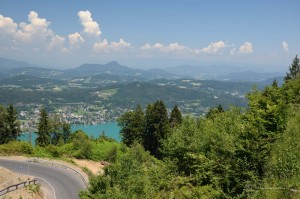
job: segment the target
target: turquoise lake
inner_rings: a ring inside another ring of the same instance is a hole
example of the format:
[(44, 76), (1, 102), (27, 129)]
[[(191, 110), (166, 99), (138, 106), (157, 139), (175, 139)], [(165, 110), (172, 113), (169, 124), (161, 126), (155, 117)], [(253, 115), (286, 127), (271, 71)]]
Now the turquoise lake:
[[(105, 123), (96, 125), (71, 125), (71, 131), (73, 132), (77, 130), (83, 130), (89, 137), (92, 136), (95, 138), (98, 138), (100, 134), (104, 131), (106, 136), (114, 139), (119, 142), (121, 141), (121, 138), (119, 134), (120, 130), (120, 128), (117, 124), (117, 122), (113, 122), (109, 123)], [(24, 133), (20, 136), (20, 140), (29, 141), (29, 133)], [(35, 133), (31, 133), (31, 142), (33, 145), (36, 138), (37, 137)]]

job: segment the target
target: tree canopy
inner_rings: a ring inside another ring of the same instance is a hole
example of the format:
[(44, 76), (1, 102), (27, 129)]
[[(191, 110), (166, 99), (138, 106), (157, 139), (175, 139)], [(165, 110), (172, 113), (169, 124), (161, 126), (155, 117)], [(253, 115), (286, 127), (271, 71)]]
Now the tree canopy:
[(49, 117), (47, 112), (45, 108), (43, 106), (40, 111), (40, 116), (38, 126), (37, 136), (36, 140), (36, 144), (39, 146), (46, 146), (50, 144), (51, 142), (50, 131), (51, 129), (49, 121)]
[(289, 67), (289, 72), (286, 73), (285, 81), (286, 80), (295, 79), (300, 77), (300, 61), (298, 57), (297, 58), (297, 54), (296, 56), (293, 60), (292, 64)]
[[(296, 55), (284, 84), (279, 87), (276, 81), (262, 90), (253, 89), (247, 96), (249, 103), (247, 109), (232, 107), (226, 110), (221, 107), (211, 108), (206, 117), (195, 118), (190, 116), (184, 117), (175, 129), (173, 123), (176, 114), (174, 107), (169, 119), (165, 106), (161, 100), (153, 104), (149, 104), (146, 110), (144, 121), (144, 132), (141, 137), (143, 141), (141, 145), (131, 142), (130, 147), (123, 157), (117, 159), (115, 163), (105, 168), (104, 175), (95, 176), (91, 181), (91, 185), (87, 191), (81, 193), (81, 198), (300, 198), (300, 159), (299, 152), (300, 124), (300, 77), (296, 73), (299, 61)], [(132, 124), (132, 113), (124, 113), (123, 122), (129, 122), (122, 126), (128, 136), (135, 131)]]
[(18, 115), (16, 110), (12, 104), (11, 104), (6, 108), (0, 105), (0, 144), (8, 143), (8, 142), (16, 140), (20, 136), (21, 132), (20, 127), (20, 123), (18, 120)]

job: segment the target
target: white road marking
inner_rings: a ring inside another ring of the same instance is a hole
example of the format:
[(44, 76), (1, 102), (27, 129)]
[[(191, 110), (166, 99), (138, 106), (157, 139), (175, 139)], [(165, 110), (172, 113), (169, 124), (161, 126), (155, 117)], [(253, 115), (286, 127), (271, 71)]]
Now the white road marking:
[(45, 182), (53, 189), (54, 195), (54, 199), (56, 199), (56, 195), (55, 190), (51, 184), (42, 178), (38, 177), (34, 177), (34, 178), (39, 179)]

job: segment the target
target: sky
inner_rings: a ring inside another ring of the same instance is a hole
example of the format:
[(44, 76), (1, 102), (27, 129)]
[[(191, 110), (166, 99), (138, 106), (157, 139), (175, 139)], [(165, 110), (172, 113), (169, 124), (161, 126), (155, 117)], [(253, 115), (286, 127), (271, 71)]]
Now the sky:
[(300, 35), (299, 14), (300, 0), (253, 0), (249, 1), (233, 0), (114, 0), (78, 0), (74, 1), (60, 0), (23, 0), (1, 0), (0, 13), (0, 57), (25, 61), (34, 64), (59, 68), (67, 68), (76, 67), (84, 63), (98, 63), (102, 64), (112, 61), (117, 61), (121, 64), (137, 68), (162, 68), (181, 65), (197, 65), (201, 66), (220, 65), (232, 65), (244, 67), (259, 67), (275, 71), (287, 69), (295, 55), (300, 53)]

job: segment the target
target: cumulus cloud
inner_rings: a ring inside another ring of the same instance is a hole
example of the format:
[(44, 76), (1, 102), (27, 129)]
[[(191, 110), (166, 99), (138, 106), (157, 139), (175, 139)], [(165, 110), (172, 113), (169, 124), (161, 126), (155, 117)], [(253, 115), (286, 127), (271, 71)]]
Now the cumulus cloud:
[(22, 22), (19, 24), (19, 28), (15, 36), (16, 39), (25, 43), (39, 42), (43, 42), (48, 38), (54, 36), (53, 31), (49, 28), (50, 22), (49, 23), (46, 19), (40, 18), (39, 19), (38, 13), (34, 12), (35, 11), (30, 11), (28, 18), (29, 23)]
[(198, 49), (196, 52), (196, 53), (203, 52), (210, 54), (213, 54), (217, 53), (222, 49), (226, 47), (226, 44), (222, 41), (217, 41), (219, 42), (215, 42), (210, 44), (206, 47), (199, 51)]
[(82, 25), (84, 28), (84, 32), (90, 35), (96, 36), (100, 36), (101, 34), (100, 27), (99, 29), (99, 24), (92, 19), (91, 14), (92, 13), (87, 10), (86, 11), (82, 11), (78, 12), (78, 16)]
[(282, 43), (283, 50), (286, 52), (290, 52), (289, 51), (288, 43), (284, 41)]
[(70, 34), (68, 35), (69, 43), (70, 48), (78, 48), (80, 44), (84, 43), (85, 41), (85, 39), (79, 34), (81, 33), (76, 32), (72, 34)]
[(51, 41), (49, 45), (49, 49), (57, 49), (62, 50), (64, 48), (65, 38), (58, 35), (55, 35), (55, 36), (51, 38)]
[(4, 49), (11, 48), (14, 44), (14, 35), (15, 35), (18, 28), (18, 26), (12, 19), (8, 17), (4, 17), (3, 15), (0, 15), (0, 44), (1, 42), (0, 48)]
[(8, 17), (4, 17), (3, 15), (0, 15), (0, 31), (1, 29), (0, 34), (1, 32), (3, 33), (14, 34), (16, 31), (18, 26), (12, 19)]
[(120, 52), (126, 49), (127, 49), (131, 48), (131, 44), (127, 42), (121, 38), (119, 41), (120, 42), (113, 42), (109, 43), (107, 39), (105, 39), (102, 41), (96, 42), (93, 47), (93, 52), (104, 52), (109, 53), (107, 52), (115, 51)]
[(189, 49), (185, 46), (178, 44), (180, 43), (174, 42), (176, 43), (172, 43), (168, 45), (165, 45), (160, 43), (156, 43), (153, 45), (152, 46), (148, 43), (142, 46), (140, 49), (145, 50), (158, 50), (162, 52), (182, 52), (186, 50), (188, 50)]
[[(44, 50), (62, 52), (69, 52), (76, 49), (84, 48), (85, 52), (90, 52), (91, 49), (94, 52), (120, 52), (133, 47), (131, 44), (122, 38), (118, 41), (109, 42), (105, 39), (100, 41), (101, 30), (100, 32), (99, 24), (92, 19), (92, 14), (88, 11), (82, 11), (78, 12), (78, 16), (83, 28), (84, 36), (82, 33), (76, 32), (68, 35), (64, 37), (56, 34), (54, 32), (50, 27), (50, 22), (44, 18), (39, 17), (38, 13), (34, 11), (30, 11), (28, 15), (28, 22), (15, 23), (11, 18), (0, 15), (0, 40), (1, 44), (0, 48), (5, 49), (13, 49), (30, 50), (34, 52), (39, 52)], [(88, 37), (90, 35), (96, 36), (96, 38)], [(95, 39), (99, 41), (95, 43)], [(81, 44), (86, 43), (86, 46)]]
[(111, 47), (114, 49), (118, 50), (130, 47), (131, 45), (131, 44), (125, 41), (121, 38), (119, 42), (111, 42)]
[(61, 36), (55, 34), (50, 28), (50, 22), (43, 18), (40, 18), (37, 12), (31, 10), (28, 16), (28, 23), (22, 22), (18, 24), (14, 22), (11, 18), (0, 15), (0, 29), (1, 41), (2, 45), (8, 45), (5, 47), (12, 49), (21, 49), (28, 48), (34, 51), (40, 51), (44, 49), (52, 50), (53, 49), (59, 49), (61, 50), (64, 46), (65, 39)]
[(241, 45), (238, 50), (234, 48), (230, 50), (230, 54), (232, 55), (241, 54), (252, 54), (253, 52), (253, 46), (251, 42), (243, 42), (245, 43)]
[(253, 47), (251, 43), (249, 42), (245, 42), (244, 44), (240, 46), (239, 51), (240, 53), (245, 54), (249, 54), (253, 53)]

